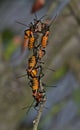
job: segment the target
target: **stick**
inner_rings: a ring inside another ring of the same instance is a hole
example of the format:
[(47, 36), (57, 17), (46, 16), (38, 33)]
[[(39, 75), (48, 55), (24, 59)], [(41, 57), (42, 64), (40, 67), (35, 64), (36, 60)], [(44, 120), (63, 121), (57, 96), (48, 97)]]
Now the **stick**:
[(39, 108), (38, 113), (36, 118), (33, 122), (33, 130), (38, 130), (38, 126), (42, 113), (44, 106), (45, 102), (41, 103)]

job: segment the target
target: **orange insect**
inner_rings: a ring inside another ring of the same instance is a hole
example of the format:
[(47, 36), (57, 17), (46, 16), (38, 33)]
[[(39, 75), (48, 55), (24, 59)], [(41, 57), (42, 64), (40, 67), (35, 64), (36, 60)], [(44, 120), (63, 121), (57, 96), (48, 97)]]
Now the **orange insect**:
[[(43, 66), (39, 65), (35, 67), (34, 68), (30, 67), (27, 69), (26, 69), (28, 77), (28, 79), (30, 79), (31, 83), (34, 78), (38, 79), (39, 82), (40, 80), (44, 75), (42, 71), (42, 67)], [(23, 76), (24, 76), (24, 75), (23, 74)]]
[(26, 69), (28, 77), (30, 76), (32, 78), (36, 77), (38, 72), (38, 70), (34, 68), (35, 69), (30, 68), (28, 69)]
[(49, 31), (46, 31), (46, 32), (43, 36), (42, 38), (41, 45), (42, 48), (46, 48), (48, 41)]
[(32, 84), (32, 85), (31, 88), (32, 86), (32, 91), (36, 91), (37, 92), (39, 88), (39, 82), (38, 78), (32, 78), (32, 82), (31, 80)]
[(34, 48), (34, 44), (35, 40), (33, 32), (31, 30), (30, 34), (28, 46), (29, 49), (33, 49)]
[(26, 30), (25, 31), (24, 37), (23, 48), (24, 49), (28, 47), (28, 49), (33, 49), (35, 40), (34, 35), (34, 26), (31, 22), (30, 24), (30, 29)]
[(39, 88), (39, 84), (40, 86), (38, 78), (32, 78), (31, 83), (30, 81), (31, 85), (30, 86), (32, 89), (33, 94), (32, 94), (34, 98), (36, 98)]
[(26, 47), (27, 49), (29, 41), (30, 33), (31, 33), (30, 29), (26, 30), (24, 32), (24, 41), (22, 45), (22, 52)]
[(28, 68), (34, 68), (36, 65), (37, 64), (36, 57), (34, 55), (30, 57), (28, 61)]
[(45, 97), (45, 93), (44, 88), (41, 92), (40, 89), (41, 89), (40, 86), (40, 80), (39, 82), (38, 78), (33, 78), (31, 82), (32, 82), (32, 85), (31, 85), (34, 99), (36, 100), (36, 103), (34, 107), (37, 107), (38, 106), (40, 102), (46, 101)]
[(36, 104), (35, 104), (34, 108), (38, 107), (40, 103), (47, 101), (46, 100), (45, 96), (46, 96), (44, 89), (42, 92), (38, 92), (34, 98), (36, 100)]
[(39, 49), (38, 52), (38, 59), (42, 59), (42, 58), (45, 54), (46, 53), (45, 50)]

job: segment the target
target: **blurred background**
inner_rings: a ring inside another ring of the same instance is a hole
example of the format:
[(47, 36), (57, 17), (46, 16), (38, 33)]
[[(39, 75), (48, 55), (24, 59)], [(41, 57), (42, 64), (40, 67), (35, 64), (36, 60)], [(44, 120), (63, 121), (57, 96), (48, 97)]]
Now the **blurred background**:
[[(45, 63), (44, 68), (45, 77), (41, 80), (48, 85), (56, 85), (55, 89), (50, 87), (44, 89), (46, 89), (47, 100), (45, 105), (49, 109), (44, 109), (38, 130), (80, 130), (80, 0), (63, 0), (61, 4), (61, 0), (45, 0), (44, 7), (37, 11), (37, 17), (39, 18), (47, 13), (47, 16), (42, 20), (49, 20), (53, 18), (57, 12), (59, 15), (55, 21), (51, 26), (50, 30), (49, 43), (46, 50), (47, 50), (46, 56), (42, 59)], [(35, 118), (37, 113), (32, 107), (28, 114), (26, 114), (27, 110), (28, 109), (22, 110), (23, 107), (28, 106), (32, 103), (32, 96), (31, 89), (28, 85), (28, 81), (27, 77), (21, 78), (16, 80), (16, 77), (26, 73), (27, 61), (30, 54), (27, 48), (24, 53), (21, 53), (21, 45), (23, 41), (24, 31), (28, 28), (15, 22), (19, 21), (27, 25), (35, 18), (34, 13), (31, 12), (34, 2), (33, 0), (13, 0), (15, 1), (7, 0), (0, 0), (0, 130), (32, 130), (33, 125), (32, 122)], [(45, 68), (47, 67), (55, 69), (55, 73)], [(67, 5), (64, 7), (63, 9), (63, 5)], [(62, 8), (62, 10), (59, 9)]]

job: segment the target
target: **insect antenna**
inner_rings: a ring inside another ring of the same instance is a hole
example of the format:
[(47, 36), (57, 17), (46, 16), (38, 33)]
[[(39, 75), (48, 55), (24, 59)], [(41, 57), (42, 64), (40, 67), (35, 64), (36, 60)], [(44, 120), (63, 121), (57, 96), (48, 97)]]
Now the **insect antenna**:
[(29, 26), (21, 22), (17, 21), (15, 21), (15, 22), (24, 26), (29, 27)]
[(56, 85), (52, 86), (45, 85), (47, 86), (45, 87), (56, 87)]
[(42, 86), (51, 87), (56, 87), (56, 85), (51, 86), (47, 85), (44, 83), (42, 83)]
[(44, 64), (44, 62), (42, 61), (40, 61), (37, 63)]
[(33, 100), (26, 113), (27, 115), (33, 105), (34, 104), (34, 100)]
[(33, 100), (30, 106), (23, 107), (22, 110), (28, 109), (26, 113), (27, 115), (33, 105), (34, 101), (35, 100)]
[(40, 20), (47, 16), (48, 15), (44, 15), (38, 20)]
[(52, 19), (49, 25), (49, 28), (53, 23), (54, 22), (55, 22), (57, 18), (57, 13), (54, 18), (55, 19)]
[(45, 68), (50, 70), (54, 72), (56, 71), (50, 68), (46, 67)]
[(16, 79), (21, 78), (27, 76), (27, 74), (23, 74), (25, 75), (21, 75), (17, 77), (16, 78)]

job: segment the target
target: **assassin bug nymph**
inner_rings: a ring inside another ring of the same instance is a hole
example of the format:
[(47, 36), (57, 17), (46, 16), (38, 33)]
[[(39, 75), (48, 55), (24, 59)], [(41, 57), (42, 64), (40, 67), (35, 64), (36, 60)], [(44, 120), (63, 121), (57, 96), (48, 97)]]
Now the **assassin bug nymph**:
[(28, 49), (33, 49), (34, 45), (35, 39), (33, 32), (34, 31), (30, 28), (31, 29), (28, 29), (24, 31), (24, 41), (22, 46), (23, 50), (28, 47)]

